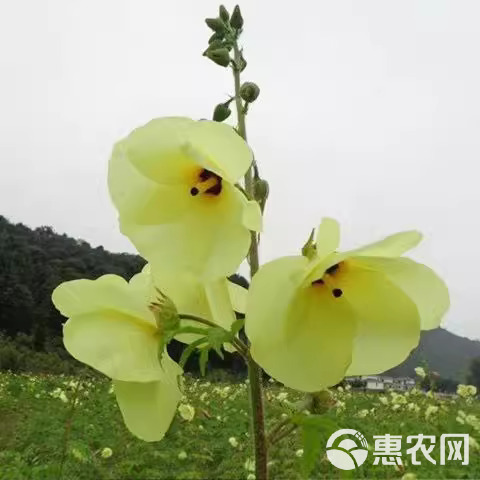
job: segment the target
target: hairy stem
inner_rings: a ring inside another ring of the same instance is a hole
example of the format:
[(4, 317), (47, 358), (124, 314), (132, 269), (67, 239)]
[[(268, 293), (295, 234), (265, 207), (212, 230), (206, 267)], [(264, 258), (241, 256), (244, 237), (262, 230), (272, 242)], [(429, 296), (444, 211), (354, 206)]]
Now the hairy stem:
[[(267, 463), (268, 458), (267, 443), (265, 431), (265, 423), (264, 408), (262, 386), (262, 370), (249, 354), (248, 357), (248, 370), (250, 394), (251, 415), (254, 438), (254, 447), (256, 471), (256, 480), (267, 480), (268, 476)], [(235, 93), (235, 99), (238, 123), (237, 127), (239, 135), (245, 140), (247, 140), (245, 117), (246, 113), (243, 107), (240, 95), (240, 68), (241, 54), (236, 39), (233, 46), (234, 58), (232, 67), (234, 79)], [(258, 245), (256, 233), (251, 232), (252, 240), (248, 257), (250, 266), (250, 275), (252, 279), (259, 267)], [(249, 198), (254, 198), (254, 189), (252, 171), (252, 167), (245, 173), (245, 190)]]

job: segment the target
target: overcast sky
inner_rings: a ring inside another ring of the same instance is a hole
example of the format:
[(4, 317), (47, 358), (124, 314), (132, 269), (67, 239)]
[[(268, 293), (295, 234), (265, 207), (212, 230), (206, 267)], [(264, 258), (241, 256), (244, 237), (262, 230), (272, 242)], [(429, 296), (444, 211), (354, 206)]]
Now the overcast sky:
[[(405, 229), (419, 228), (426, 238), (411, 256), (433, 267), (448, 283), (453, 303), (444, 325), (455, 333), (480, 339), (479, 286), (480, 246), (480, 123), (479, 0), (354, 0), (270, 1), (244, 0), (241, 5), (246, 22), (243, 43), (248, 64), (243, 79), (258, 82), (262, 92), (246, 119), (249, 139), (263, 174), (272, 186), (261, 244), (262, 261), (297, 253), (310, 231), (324, 215), (336, 217), (342, 225), (342, 247), (350, 248)], [(218, 1), (180, 0), (20, 0), (0, 3), (0, 214), (33, 227), (50, 224), (56, 230), (114, 251), (135, 251), (118, 230), (115, 212), (109, 201), (106, 185), (107, 162), (113, 143), (134, 128), (157, 116), (182, 115), (198, 118), (210, 116), (214, 105), (232, 92), (232, 74), (201, 57), (210, 34), (202, 19), (216, 15)]]

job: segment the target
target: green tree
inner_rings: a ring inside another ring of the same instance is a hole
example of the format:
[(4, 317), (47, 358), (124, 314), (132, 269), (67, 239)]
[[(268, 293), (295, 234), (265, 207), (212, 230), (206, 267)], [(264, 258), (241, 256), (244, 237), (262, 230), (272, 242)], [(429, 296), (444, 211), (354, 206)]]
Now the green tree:
[(480, 357), (477, 357), (471, 361), (467, 378), (467, 382), (472, 385), (473, 385), (480, 389)]

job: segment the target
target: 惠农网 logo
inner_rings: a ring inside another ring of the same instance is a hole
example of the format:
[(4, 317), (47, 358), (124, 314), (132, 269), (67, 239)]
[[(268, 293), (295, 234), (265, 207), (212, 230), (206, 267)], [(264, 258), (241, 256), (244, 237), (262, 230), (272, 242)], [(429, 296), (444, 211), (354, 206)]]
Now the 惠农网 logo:
[(368, 445), (364, 436), (359, 432), (353, 429), (341, 429), (332, 434), (327, 441), (327, 449), (326, 453), (329, 460), (335, 467), (345, 470), (352, 470), (362, 465), (366, 460), (368, 452)]

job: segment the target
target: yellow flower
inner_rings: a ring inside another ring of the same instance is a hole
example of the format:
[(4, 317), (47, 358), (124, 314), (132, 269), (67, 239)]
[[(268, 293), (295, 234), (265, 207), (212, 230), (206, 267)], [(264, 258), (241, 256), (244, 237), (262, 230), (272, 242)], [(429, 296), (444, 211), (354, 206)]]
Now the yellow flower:
[(417, 376), (421, 377), (419, 378), (424, 378), (426, 377), (426, 373), (424, 369), (425, 368), (420, 367), (416, 367), (414, 370)]
[(234, 448), (237, 448), (239, 444), (237, 439), (234, 437), (230, 437), (228, 440), (229, 444)]
[(436, 328), (449, 305), (448, 289), (432, 270), (401, 255), (420, 241), (421, 235), (414, 231), (399, 233), (381, 241), (356, 250), (341, 253), (336, 251), (339, 243), (339, 227), (336, 221), (327, 218), (323, 220), (318, 230), (313, 258), (298, 256), (284, 257), (265, 264), (253, 278), (247, 300), (246, 331), (251, 343), (251, 354), (267, 373), (289, 387), (304, 391), (318, 391), (340, 382), (346, 374), (350, 376), (381, 373), (401, 363), (418, 343), (421, 329)]
[(195, 408), (192, 406), (188, 404), (180, 404), (178, 408), (179, 413), (182, 418), (187, 421), (192, 421), (195, 415)]
[(471, 397), (474, 397), (477, 393), (477, 389), (475, 386), (471, 385), (467, 385), (459, 384), (457, 387), (457, 394), (462, 397), (467, 399)]
[(439, 408), (438, 406), (430, 405), (426, 408), (425, 413), (425, 417), (427, 420), (430, 416), (435, 414), (438, 413)]
[(248, 471), (252, 471), (251, 472), (255, 471), (255, 461), (252, 459), (251, 458), (247, 458), (244, 464), (244, 468)]
[(469, 446), (472, 451), (476, 451), (480, 450), (480, 445), (472, 435), (470, 435), (469, 438)]
[(412, 411), (416, 413), (418, 413), (420, 411), (420, 407), (416, 404), (412, 402), (409, 402), (407, 406), (408, 410)]
[(103, 448), (100, 454), (102, 458), (108, 458), (112, 456), (113, 452), (111, 448), (105, 447), (107, 448)]
[(78, 360), (98, 370), (112, 379), (116, 398), (126, 425), (133, 434), (146, 441), (157, 441), (163, 438), (175, 414), (181, 395), (178, 383), (178, 377), (183, 371), (164, 351), (161, 366), (158, 359), (158, 349), (160, 333), (153, 314), (148, 307), (147, 294), (139, 288), (138, 276), (133, 277), (130, 283), (115, 275), (105, 275), (95, 280), (76, 280), (62, 283), (53, 292), (52, 299), (55, 306), (68, 319), (63, 328), (63, 338), (65, 347), (70, 354)]
[(144, 126), (136, 129), (127, 137), (115, 145), (109, 166), (108, 184), (112, 200), (118, 210), (121, 231), (130, 239), (144, 258), (168, 271), (191, 271), (201, 278), (216, 278), (233, 274), (248, 252), (251, 240), (251, 231), (261, 231), (261, 213), (257, 202), (247, 200), (243, 193), (234, 186), (252, 164), (252, 154), (248, 146), (229, 125), (211, 121), (196, 121), (181, 117), (167, 117), (153, 120)]
[[(193, 315), (210, 321), (229, 331), (232, 324), (236, 319), (235, 312), (244, 313), (246, 309), (247, 290), (223, 277), (213, 280), (202, 282), (192, 274), (188, 272), (166, 272), (147, 263), (140, 274), (135, 275), (130, 282), (145, 296), (146, 302), (158, 295), (157, 288), (174, 303), (177, 311), (181, 314)], [(176, 335), (175, 339), (184, 343), (190, 343), (199, 338), (199, 334), (187, 333)], [(199, 327), (198, 323), (191, 320), (182, 320), (180, 325)], [(225, 349), (229, 351), (235, 350), (229, 345), (224, 345)]]
[(285, 401), (288, 397), (288, 393), (286, 392), (281, 392), (276, 396), (277, 400), (281, 402)]
[(180, 451), (178, 455), (178, 459), (183, 460), (185, 460), (188, 456), (186, 452), (187, 451), (181, 450), (183, 451)]

